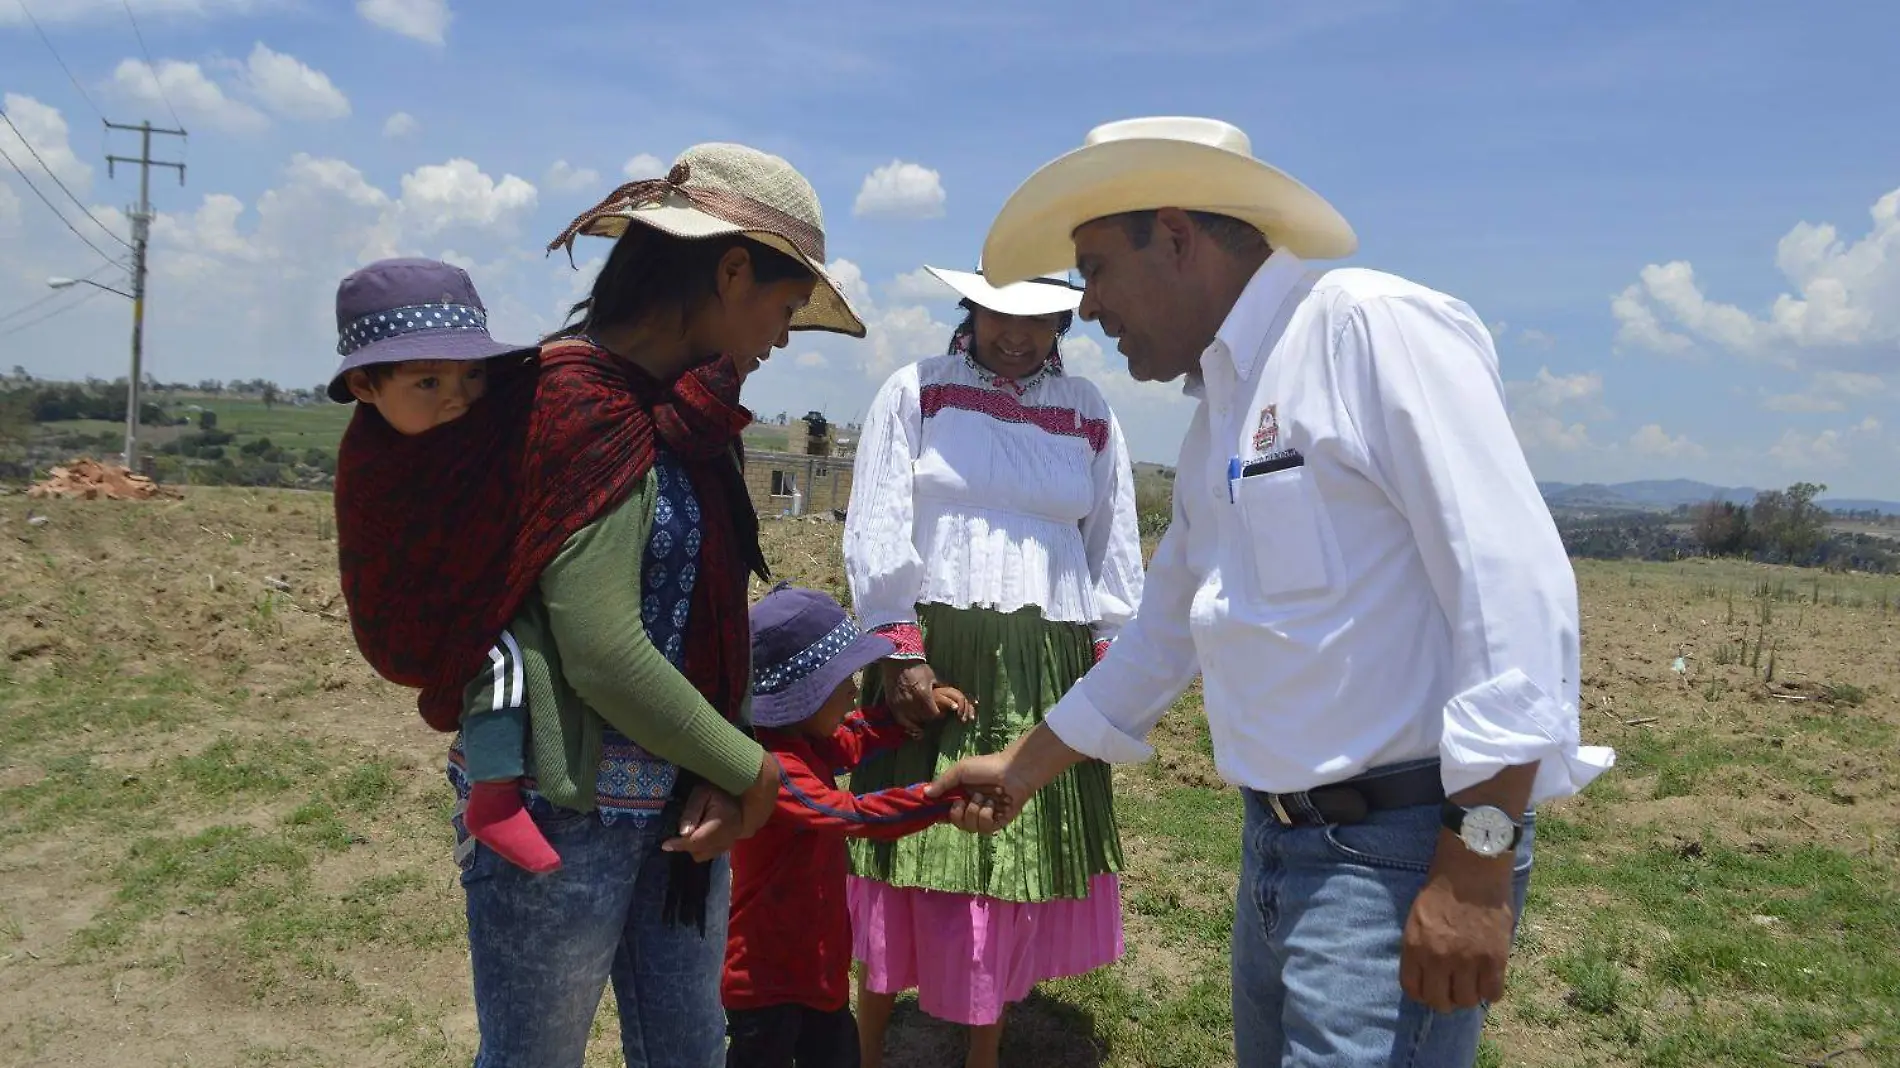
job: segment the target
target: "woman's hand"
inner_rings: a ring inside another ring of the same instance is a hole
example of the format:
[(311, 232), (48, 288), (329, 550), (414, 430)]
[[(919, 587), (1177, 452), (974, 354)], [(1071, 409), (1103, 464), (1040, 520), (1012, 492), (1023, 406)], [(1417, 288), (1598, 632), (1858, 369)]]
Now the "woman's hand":
[(749, 838), (767, 823), (775, 808), (781, 783), (780, 764), (770, 751), (764, 753), (758, 775), (754, 782), (738, 800), (742, 813), (738, 838)]
[(934, 686), (932, 694), (934, 710), (938, 718), (949, 715), (955, 715), (963, 724), (973, 722), (976, 717), (976, 702), (970, 699), (959, 690), (946, 684), (939, 683)]
[(701, 782), (690, 793), (681, 816), (678, 836), (663, 843), (662, 850), (669, 852), (687, 852), (698, 862), (705, 863), (727, 853), (742, 835), (742, 813), (740, 803), (729, 794), (710, 784)]
[(912, 738), (921, 735), (924, 726), (938, 720), (941, 716), (935, 696), (936, 677), (930, 665), (923, 660), (887, 660), (882, 663), (884, 697), (894, 719)]

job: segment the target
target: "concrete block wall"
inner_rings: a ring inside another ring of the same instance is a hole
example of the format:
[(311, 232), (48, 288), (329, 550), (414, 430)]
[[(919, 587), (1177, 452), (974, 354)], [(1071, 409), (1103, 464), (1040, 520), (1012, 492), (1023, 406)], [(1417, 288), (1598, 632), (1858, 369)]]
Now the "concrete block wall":
[(819, 457), (792, 453), (749, 451), (747, 455), (747, 482), (755, 508), (761, 516), (775, 516), (789, 512), (793, 506), (792, 487), (801, 494), (803, 514), (823, 514), (847, 508), (852, 486), (852, 459), (836, 457)]

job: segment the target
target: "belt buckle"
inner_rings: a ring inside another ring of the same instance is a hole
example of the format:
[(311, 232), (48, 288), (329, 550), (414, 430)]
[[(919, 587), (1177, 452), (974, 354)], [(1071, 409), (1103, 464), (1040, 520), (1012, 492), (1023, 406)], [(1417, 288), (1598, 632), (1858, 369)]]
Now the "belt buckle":
[(1266, 796), (1270, 808), (1280, 824), (1290, 827), (1294, 825), (1294, 822), (1282, 803), (1278, 794), (1269, 792)]

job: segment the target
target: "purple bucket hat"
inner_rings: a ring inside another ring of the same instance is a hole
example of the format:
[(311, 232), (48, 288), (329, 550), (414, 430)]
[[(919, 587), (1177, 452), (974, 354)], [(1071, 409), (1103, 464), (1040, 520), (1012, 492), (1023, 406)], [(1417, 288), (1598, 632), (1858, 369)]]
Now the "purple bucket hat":
[(416, 257), (379, 260), (347, 276), (338, 286), (336, 304), (339, 355), (344, 357), (328, 387), (328, 396), (338, 404), (354, 401), (345, 381), (347, 372), (373, 365), (414, 360), (482, 360), (532, 347), (493, 341), (487, 330), (487, 312), (467, 272), (447, 263)]
[(797, 724), (815, 714), (849, 675), (895, 653), (894, 643), (881, 636), (862, 632), (838, 601), (819, 591), (780, 584), (751, 609), (753, 681), (752, 722), (756, 727), (779, 728)]

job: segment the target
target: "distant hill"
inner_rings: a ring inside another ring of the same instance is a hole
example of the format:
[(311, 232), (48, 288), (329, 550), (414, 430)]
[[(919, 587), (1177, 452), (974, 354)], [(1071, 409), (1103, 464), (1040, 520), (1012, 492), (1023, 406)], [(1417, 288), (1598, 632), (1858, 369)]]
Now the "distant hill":
[[(1644, 480), (1613, 484), (1541, 482), (1537, 485), (1552, 509), (1607, 511), (1670, 511), (1681, 506), (1691, 506), (1714, 500), (1743, 504), (1752, 502), (1759, 491), (1752, 487), (1724, 487), (1693, 480), (1676, 479), (1672, 480)], [(1875, 511), (1900, 516), (1900, 502), (1869, 499), (1823, 498), (1816, 503), (1831, 511)]]

